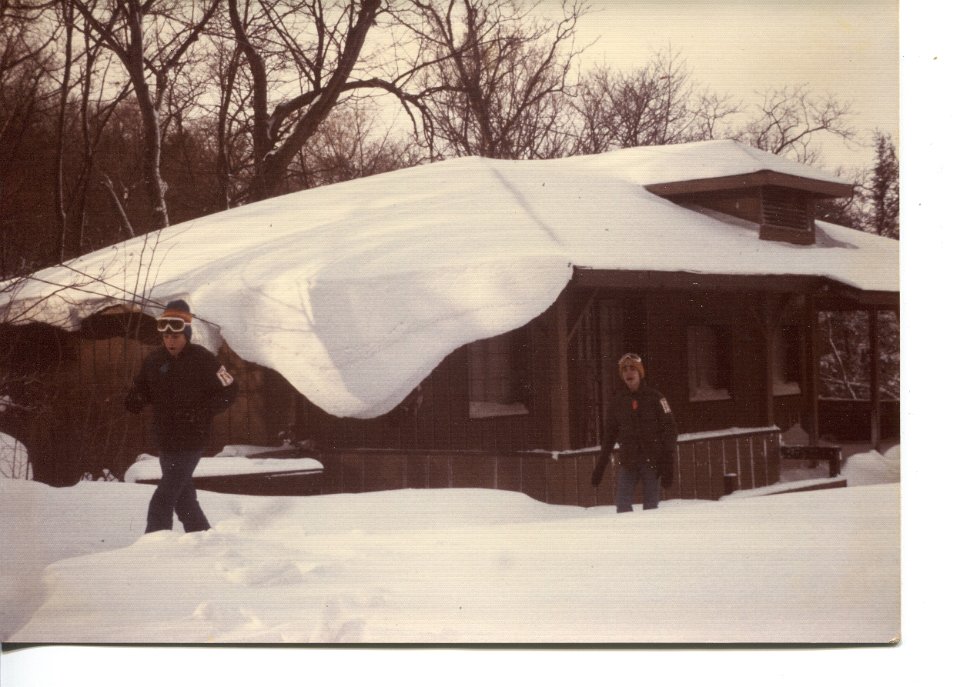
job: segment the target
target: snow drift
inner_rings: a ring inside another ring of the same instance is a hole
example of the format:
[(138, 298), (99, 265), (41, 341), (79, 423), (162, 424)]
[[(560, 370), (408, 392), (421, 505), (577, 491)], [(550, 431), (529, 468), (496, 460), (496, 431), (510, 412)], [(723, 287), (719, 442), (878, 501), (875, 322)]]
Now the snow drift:
[(587, 509), (541, 504), (520, 493), (475, 489), (413, 490), (311, 497), (258, 497), (200, 493), (214, 529), (204, 533), (160, 532), (141, 536), (151, 487), (115, 482), (85, 482), (60, 490), (29, 481), (0, 480), (0, 515), (5, 523), (0, 541), (3, 558), (0, 640), (18, 642), (67, 643), (428, 643), (893, 642), (899, 638), (899, 484), (889, 484), (713, 502), (667, 501), (660, 510), (617, 515), (610, 506)]

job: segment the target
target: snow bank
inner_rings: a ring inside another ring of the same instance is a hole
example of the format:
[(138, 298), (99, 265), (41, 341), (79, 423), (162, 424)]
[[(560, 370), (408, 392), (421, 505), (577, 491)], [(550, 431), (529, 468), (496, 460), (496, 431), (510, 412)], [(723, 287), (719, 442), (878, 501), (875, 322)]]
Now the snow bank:
[(852, 455), (846, 459), (842, 473), (850, 476), (848, 483), (852, 486), (864, 486), (878, 484), (894, 483), (900, 481), (900, 446), (896, 445), (882, 454), (874, 450), (868, 452)]
[(517, 493), (473, 489), (419, 490), (313, 497), (256, 497), (201, 493), (200, 498), (214, 526), (208, 533), (161, 532), (140, 536), (151, 488), (132, 484), (88, 482), (60, 490), (25, 481), (0, 480), (0, 519), (23, 525), (2, 528), (1, 638), (17, 642), (251, 643), (696, 642), (891, 642), (899, 637), (899, 485), (893, 484), (721, 502), (666, 502), (659, 511), (616, 515), (611, 507), (549, 506)]
[[(205, 477), (306, 471), (323, 470), (323, 465), (314, 458), (261, 458), (217, 456), (215, 457), (202, 457), (193, 475), (197, 477)], [(149, 480), (159, 480), (161, 476), (159, 457), (143, 454), (125, 471), (123, 482), (143, 482)]]

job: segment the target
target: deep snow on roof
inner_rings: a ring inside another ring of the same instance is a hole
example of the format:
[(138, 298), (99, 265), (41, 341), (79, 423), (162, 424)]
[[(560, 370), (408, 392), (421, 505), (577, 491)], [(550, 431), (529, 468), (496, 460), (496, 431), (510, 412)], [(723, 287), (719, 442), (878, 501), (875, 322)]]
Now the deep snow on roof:
[(185, 297), (207, 325), (198, 325), (195, 340), (215, 350), (224, 339), (240, 357), (277, 370), (312, 402), (336, 416), (373, 417), (391, 410), (451, 352), (463, 344), (520, 327), (548, 308), (570, 280), (574, 267), (726, 274), (781, 274), (822, 276), (861, 290), (898, 291), (898, 242), (819, 222), (817, 244), (804, 247), (758, 239), (756, 227), (676, 205), (645, 190), (644, 185), (687, 179), (713, 178), (768, 170), (815, 179), (838, 181), (825, 173), (728, 140), (714, 142), (628, 149), (600, 155), (541, 161), (509, 161), (462, 158), (303, 191), (192, 220), (85, 255), (2, 288), (0, 307), (6, 321), (37, 321), (75, 330), (83, 318), (137, 296), (153, 316), (171, 298)]

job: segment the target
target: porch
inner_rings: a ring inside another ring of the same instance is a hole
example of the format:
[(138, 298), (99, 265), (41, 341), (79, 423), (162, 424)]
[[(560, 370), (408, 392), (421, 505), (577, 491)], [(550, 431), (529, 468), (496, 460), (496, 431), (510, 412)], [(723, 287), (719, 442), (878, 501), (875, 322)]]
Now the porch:
[[(590, 477), (598, 457), (600, 447), (555, 452), (541, 451), (513, 452), (364, 449), (325, 450), (317, 455), (324, 468), (323, 475), (315, 481), (320, 494), (353, 493), (397, 489), (473, 488), (518, 491), (544, 503), (588, 507), (614, 504), (614, 475), (608, 475), (598, 489), (590, 486)], [(777, 426), (683, 434), (678, 439), (674, 484), (663, 492), (663, 499), (690, 499), (717, 500), (732, 490), (753, 489), (777, 483), (780, 478), (780, 432)]]

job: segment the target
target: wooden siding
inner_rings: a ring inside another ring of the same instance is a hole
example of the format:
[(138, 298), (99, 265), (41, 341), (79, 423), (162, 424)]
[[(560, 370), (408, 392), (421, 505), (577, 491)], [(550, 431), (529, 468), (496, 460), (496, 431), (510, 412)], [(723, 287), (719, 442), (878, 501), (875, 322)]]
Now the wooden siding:
[[(69, 334), (59, 336), (47, 331), (38, 341), (34, 360), (20, 374), (29, 373), (37, 397), (28, 399), (34, 408), (32, 420), (10, 430), (28, 446), (35, 479), (58, 487), (73, 484), (89, 473), (94, 479), (102, 477), (105, 469), (120, 479), (141, 452), (156, 453), (150, 430), (151, 412), (149, 408), (139, 415), (132, 415), (125, 410), (126, 394), (144, 358), (154, 347), (154, 342), (118, 336), (97, 339)], [(263, 400), (249, 389), (258, 387), (255, 369), (251, 374), (238, 375), (241, 393), (233, 408), (215, 419), (208, 450), (211, 454), (227, 443), (253, 443), (251, 439), (264, 440), (264, 432), (259, 429)], [(227, 349), (219, 356), (233, 371), (240, 365), (238, 359)], [(270, 443), (278, 443), (275, 434)]]
[[(557, 311), (555, 306), (524, 328), (530, 341), (528, 414), (480, 419), (470, 419), (466, 347), (451, 353), (399, 407), (381, 417), (368, 420), (336, 418), (309, 404), (282, 378), (263, 390), (265, 407), (274, 416), (267, 422), (266, 443), (276, 443), (276, 434), (292, 423), (298, 439), (311, 439), (319, 449), (336, 450), (365, 448), (378, 449), (501, 452), (574, 449), (599, 444), (606, 402), (617, 385), (616, 361), (625, 349), (640, 352), (645, 361), (649, 383), (665, 394), (674, 410), (681, 433), (765, 425), (773, 421), (785, 430), (800, 421), (800, 396), (774, 398), (772, 419), (767, 408), (763, 338), (755, 323), (757, 310), (762, 306), (762, 294), (663, 291), (647, 293), (626, 289), (571, 289), (566, 298), (568, 389), (557, 381), (555, 354)], [(722, 327), (729, 334), (730, 399), (716, 401), (691, 401), (687, 384), (687, 326), (704, 322)], [(568, 395), (570, 420), (569, 443), (565, 446), (555, 446), (554, 398), (559, 390)]]
[[(729, 427), (759, 426), (767, 421), (764, 382), (765, 374), (763, 344), (759, 334), (752, 325), (753, 318), (749, 307), (759, 303), (759, 296), (704, 293), (662, 292), (645, 297), (649, 325), (645, 333), (646, 345), (644, 355), (649, 383), (666, 396), (674, 411), (681, 432), (718, 430)], [(693, 401), (688, 387), (687, 328), (693, 323), (720, 327), (727, 337), (726, 350), (729, 366), (729, 398), (725, 400)]]
[[(319, 446), (333, 449), (374, 448), (485, 451), (495, 452), (530, 449), (548, 445), (549, 399), (542, 393), (546, 387), (535, 389), (527, 404), (528, 414), (483, 418), (470, 418), (467, 379), (466, 347), (452, 353), (395, 409), (380, 417), (366, 420), (335, 417), (308, 403), (290, 385), (280, 384), (269, 390), (268, 406), (275, 408), (273, 425), (279, 430), (289, 417), (298, 438), (312, 440)], [(285, 414), (284, 408), (296, 406), (296, 412)], [(546, 373), (540, 370), (534, 370), (535, 377)]]

